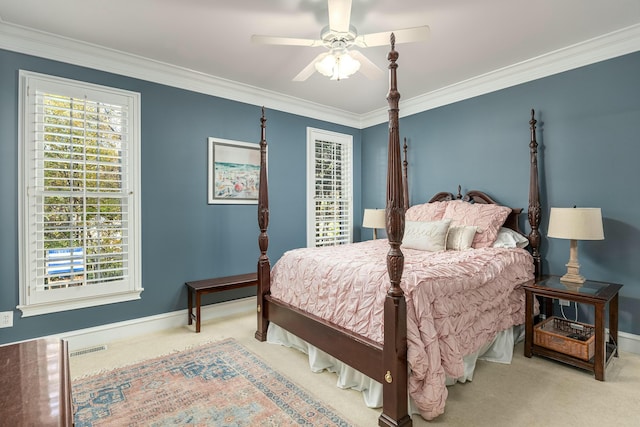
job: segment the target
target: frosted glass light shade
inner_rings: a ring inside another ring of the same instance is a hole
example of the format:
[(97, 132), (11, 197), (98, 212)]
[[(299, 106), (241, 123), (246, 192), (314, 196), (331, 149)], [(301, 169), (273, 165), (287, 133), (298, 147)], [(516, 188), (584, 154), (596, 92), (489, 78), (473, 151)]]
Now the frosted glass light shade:
[(333, 51), (321, 60), (315, 63), (315, 67), (317, 71), (326, 76), (331, 78), (331, 80), (338, 80), (345, 79), (357, 72), (360, 68), (360, 62), (349, 55), (349, 53), (345, 50), (343, 51)]
[(315, 63), (315, 67), (317, 71), (326, 76), (330, 78), (333, 74), (333, 71), (336, 61), (335, 57), (331, 54), (326, 56), (321, 60)]

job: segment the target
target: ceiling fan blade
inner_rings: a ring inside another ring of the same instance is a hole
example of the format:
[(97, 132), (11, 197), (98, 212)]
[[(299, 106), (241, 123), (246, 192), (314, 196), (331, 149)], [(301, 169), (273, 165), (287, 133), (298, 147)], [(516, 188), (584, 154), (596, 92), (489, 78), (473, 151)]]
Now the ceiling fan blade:
[(364, 55), (358, 51), (353, 50), (349, 50), (349, 53), (352, 57), (360, 62), (360, 67), (359, 71), (363, 73), (366, 77), (372, 80), (377, 79), (383, 76), (384, 72), (375, 64), (371, 61)]
[(295, 76), (292, 80), (299, 82), (307, 80), (316, 70), (315, 66), (316, 62), (321, 60), (329, 54), (329, 52), (324, 52), (315, 57), (299, 74)]
[(328, 0), (329, 24), (330, 30), (341, 33), (346, 33), (349, 31), (350, 23), (350, 19), (352, 0)]
[(396, 39), (396, 44), (423, 41), (428, 39), (430, 32), (430, 27), (426, 26), (415, 27), (398, 30), (367, 34), (356, 37), (354, 44), (360, 47), (368, 47), (388, 45), (390, 42), (390, 34), (394, 32)]
[(257, 44), (280, 45), (301, 46), (312, 47), (323, 46), (322, 40), (296, 38), (280, 37), (275, 36), (255, 35), (251, 35), (251, 42)]

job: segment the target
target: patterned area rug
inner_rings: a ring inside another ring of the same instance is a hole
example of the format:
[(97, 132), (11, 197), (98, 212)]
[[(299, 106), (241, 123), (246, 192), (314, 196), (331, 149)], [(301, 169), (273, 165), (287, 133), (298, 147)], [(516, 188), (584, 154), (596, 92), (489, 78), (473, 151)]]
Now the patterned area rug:
[(111, 426), (155, 426), (180, 425), (223, 426), (280, 426), (295, 425), (318, 426), (347, 426), (351, 425), (333, 410), (267, 365), (256, 356), (232, 339), (210, 344), (74, 381), (72, 387), (75, 427), (106, 425)]

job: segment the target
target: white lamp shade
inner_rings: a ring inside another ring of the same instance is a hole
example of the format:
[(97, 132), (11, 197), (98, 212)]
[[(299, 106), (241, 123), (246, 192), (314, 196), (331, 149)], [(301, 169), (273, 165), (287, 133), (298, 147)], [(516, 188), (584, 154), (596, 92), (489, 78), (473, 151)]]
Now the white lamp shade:
[(386, 227), (385, 216), (385, 209), (365, 209), (364, 213), (363, 222), (362, 226), (366, 228), (382, 229)]
[(565, 239), (580, 240), (603, 240), (604, 236), (601, 212), (601, 208), (556, 208), (552, 207), (550, 211), (548, 233), (548, 237)]

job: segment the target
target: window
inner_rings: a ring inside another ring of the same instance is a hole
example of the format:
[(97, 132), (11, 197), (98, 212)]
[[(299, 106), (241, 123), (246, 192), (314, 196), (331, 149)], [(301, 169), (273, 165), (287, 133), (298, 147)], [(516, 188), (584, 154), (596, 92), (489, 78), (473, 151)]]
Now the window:
[(353, 164), (352, 166), (353, 139), (351, 135), (341, 134), (307, 127), (307, 243), (308, 247), (338, 245), (352, 242), (353, 200), (352, 182)]
[(20, 240), (20, 308), (23, 317), (136, 299), (140, 299), (141, 287), (139, 257), (140, 236), (139, 217), (139, 94), (90, 84), (21, 71), (20, 76)]

